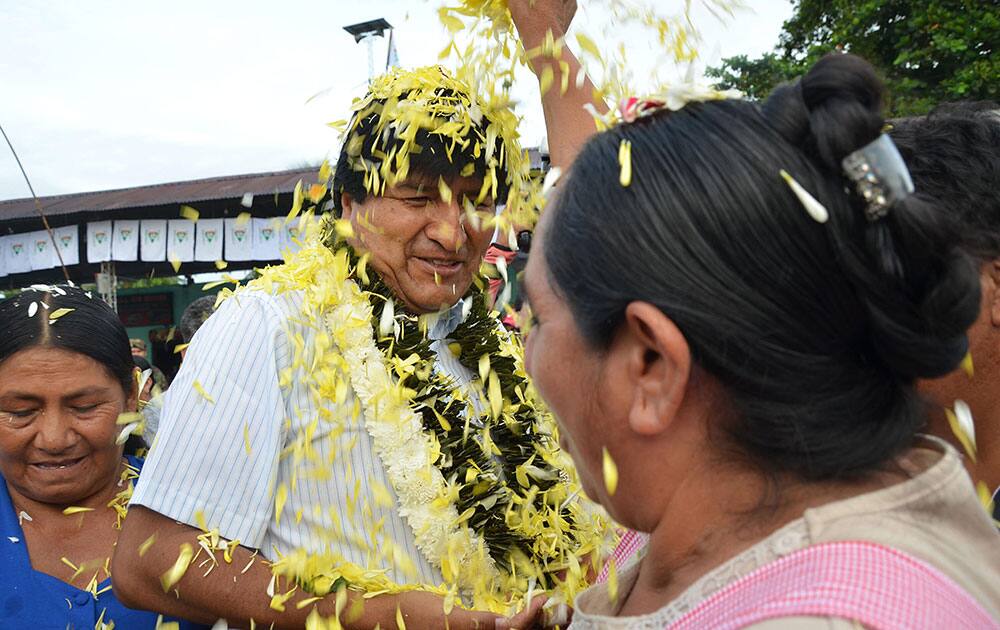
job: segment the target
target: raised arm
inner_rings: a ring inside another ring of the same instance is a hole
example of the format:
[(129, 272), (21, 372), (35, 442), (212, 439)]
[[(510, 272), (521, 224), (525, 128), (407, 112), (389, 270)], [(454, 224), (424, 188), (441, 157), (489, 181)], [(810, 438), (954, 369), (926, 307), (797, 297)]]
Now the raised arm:
[[(181, 578), (165, 592), (160, 578), (173, 568), (184, 544), (197, 552), (199, 531), (141, 506), (131, 508), (123, 526), (112, 565), (113, 586), (116, 596), (129, 607), (149, 609), (209, 625), (222, 617), (232, 626), (249, 628), (252, 620), (259, 627), (302, 628), (313, 610), (325, 617), (336, 615), (336, 594), (298, 606), (314, 596), (299, 589), (283, 603), (283, 611), (271, 607), (271, 597), (267, 593), (272, 574), (267, 561), (241, 545), (232, 553), (231, 562), (226, 562), (222, 552), (216, 552), (214, 563), (202, 565), (207, 556), (205, 551), (191, 564)], [(349, 590), (339, 618), (345, 629), (396, 628), (398, 610), (408, 628), (450, 628), (455, 630), (494, 629), (496, 615), (454, 608), (448, 616), (443, 613), (443, 599), (435, 594), (414, 592), (365, 598), (361, 592)], [(283, 582), (274, 588), (274, 593), (287, 593), (293, 587)], [(144, 542), (154, 540), (142, 553)], [(212, 564), (216, 566), (206, 574)]]
[[(583, 81), (578, 84), (577, 78), (581, 72), (581, 64), (568, 46), (563, 46), (558, 56), (542, 51), (549, 34), (556, 41), (565, 36), (577, 9), (576, 0), (508, 0), (509, 9), (525, 50), (529, 52), (530, 66), (539, 81), (550, 72), (553, 79), (551, 86), (541, 95), (552, 167), (567, 169), (586, 140), (597, 131), (594, 120), (585, 107), (589, 103), (602, 113), (607, 112), (607, 106), (599, 99), (595, 99), (596, 88), (589, 78), (583, 75)], [(561, 91), (561, 78), (565, 71), (569, 76), (567, 92)]]

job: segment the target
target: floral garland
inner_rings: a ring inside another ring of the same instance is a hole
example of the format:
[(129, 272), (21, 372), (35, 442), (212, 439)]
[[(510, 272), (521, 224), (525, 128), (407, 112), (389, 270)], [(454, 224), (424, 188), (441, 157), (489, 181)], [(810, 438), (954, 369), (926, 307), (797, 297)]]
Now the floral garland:
[[(382, 570), (355, 565), (334, 554), (291, 554), (272, 563), (273, 572), (320, 596), (343, 585), (373, 593), (420, 589), (445, 595), (447, 607), (458, 601), (480, 609), (508, 612), (536, 588), (554, 588), (567, 602), (587, 584), (579, 558), (603, 548), (608, 529), (604, 520), (575, 501), (579, 491), (570, 466), (553, 438), (555, 427), (549, 415), (532, 401), (516, 339), (503, 336), (480, 291), (474, 289), (464, 300), (465, 321), (449, 336), (449, 347), (462, 364), (480, 376), (481, 391), (467, 394), (434, 372), (435, 355), (424, 333), (429, 319), (395, 312), (391, 293), (374, 274), (366, 273), (367, 257), (358, 259), (345, 247), (327, 248), (316, 236), (285, 265), (264, 269), (251, 287), (269, 292), (301, 291), (303, 317), (326, 331), (312, 357), (302, 359), (304, 370), (317, 392), (341, 391), (344, 379), (354, 391), (368, 431), (396, 495), (399, 512), (410, 526), (421, 554), (443, 573), (444, 584), (395, 584)], [(475, 411), (474, 398), (484, 401), (485, 412)]]

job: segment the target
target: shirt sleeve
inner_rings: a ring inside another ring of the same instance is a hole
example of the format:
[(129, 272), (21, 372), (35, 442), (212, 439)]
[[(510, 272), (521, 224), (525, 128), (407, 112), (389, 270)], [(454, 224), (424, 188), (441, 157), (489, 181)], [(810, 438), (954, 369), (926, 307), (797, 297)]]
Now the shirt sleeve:
[(131, 501), (170, 518), (197, 527), (203, 523), (227, 539), (238, 540), (247, 547), (260, 548), (272, 516), (273, 504), (272, 496), (283, 439), (286, 411), (278, 376), (290, 357), (284, 319), (272, 296), (249, 293), (228, 298), (196, 333), (176, 378), (166, 394), (158, 431)]

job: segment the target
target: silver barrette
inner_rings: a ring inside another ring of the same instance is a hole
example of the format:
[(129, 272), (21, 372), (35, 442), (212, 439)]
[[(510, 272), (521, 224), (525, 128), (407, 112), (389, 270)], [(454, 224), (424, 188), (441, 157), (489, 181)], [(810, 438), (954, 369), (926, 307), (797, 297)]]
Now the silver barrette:
[(896, 146), (887, 134), (881, 134), (877, 139), (846, 156), (842, 161), (842, 167), (846, 176), (855, 183), (857, 193), (866, 201), (865, 216), (871, 222), (877, 221), (885, 216), (893, 204), (914, 192), (914, 187), (907, 167)]

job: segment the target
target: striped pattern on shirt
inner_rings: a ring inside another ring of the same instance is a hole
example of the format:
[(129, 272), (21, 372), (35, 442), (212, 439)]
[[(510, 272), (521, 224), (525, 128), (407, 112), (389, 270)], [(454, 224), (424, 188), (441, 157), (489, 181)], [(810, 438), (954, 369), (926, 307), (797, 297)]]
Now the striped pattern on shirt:
[[(297, 335), (307, 349), (314, 347), (317, 330), (304, 322), (302, 294), (291, 292), (275, 295), (247, 291), (225, 301), (195, 335), (181, 369), (165, 397), (159, 429), (131, 502), (196, 527), (200, 512), (209, 528), (218, 528), (222, 537), (259, 550), (269, 560), (298, 548), (314, 553), (331, 551), (358, 565), (385, 569), (395, 582), (441, 583), (441, 575), (417, 550), (411, 530), (393, 505), (379, 508), (374, 488), (392, 489), (364, 425), (364, 416), (353, 422), (354, 392), (338, 409), (320, 401), (309, 391), (316, 385), (302, 374), (292, 375), (288, 388), (278, 386), (283, 375), (290, 376)], [(474, 377), (447, 349), (446, 335), (458, 324), (457, 307), (444, 316), (430, 333), (438, 359), (436, 368), (466, 388)], [(393, 546), (413, 563), (416, 574), (406, 573), (374, 551)], [(283, 485), (289, 490), (282, 513), (275, 513), (275, 489)], [(308, 449), (313, 455), (297, 462), (288, 453), (297, 449)], [(211, 403), (195, 389), (195, 382), (213, 399)], [(327, 413), (340, 421), (323, 421)]]

